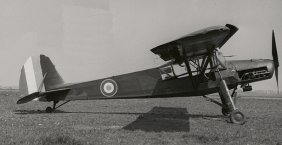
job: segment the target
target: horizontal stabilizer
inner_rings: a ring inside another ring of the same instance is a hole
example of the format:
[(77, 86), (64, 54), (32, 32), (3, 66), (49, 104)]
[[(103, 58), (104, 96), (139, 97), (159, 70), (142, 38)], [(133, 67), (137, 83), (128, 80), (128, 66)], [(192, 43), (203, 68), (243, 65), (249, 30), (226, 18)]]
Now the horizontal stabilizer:
[(17, 104), (21, 104), (29, 102), (39, 97), (40, 97), (40, 96), (39, 92), (35, 92), (22, 98), (17, 101)]
[(17, 104), (23, 104), (31, 101), (37, 98), (53, 93), (58, 93), (66, 91), (68, 91), (71, 89), (69, 88), (59, 88), (61, 89), (52, 90), (44, 92), (35, 92), (22, 98), (17, 101)]

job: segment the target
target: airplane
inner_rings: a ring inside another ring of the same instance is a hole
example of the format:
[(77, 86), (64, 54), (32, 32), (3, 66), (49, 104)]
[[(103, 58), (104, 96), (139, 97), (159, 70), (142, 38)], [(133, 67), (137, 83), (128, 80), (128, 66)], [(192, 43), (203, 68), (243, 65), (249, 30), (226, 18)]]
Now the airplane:
[[(64, 81), (49, 58), (44, 55), (29, 57), (23, 66), (21, 70), (19, 85), (20, 98), (16, 104), (21, 104), (36, 100), (46, 102), (53, 102), (53, 107), (47, 107), (45, 111), (50, 113), (68, 102), (76, 100), (94, 100), (117, 99), (159, 98), (202, 96), (208, 100), (219, 105), (223, 115), (230, 119), (230, 122), (237, 124), (244, 124), (246, 121), (244, 114), (236, 107), (237, 89), (239, 85), (243, 91), (252, 91), (251, 83), (269, 79), (273, 77), (274, 71), (278, 87), (278, 70), (279, 64), (274, 32), (272, 30), (272, 48), (273, 60), (267, 59), (235, 60), (225, 60), (225, 58), (220, 50), (225, 43), (238, 31), (237, 27), (231, 24), (227, 24), (223, 26), (215, 26), (202, 29), (170, 42), (163, 44), (151, 49), (152, 52), (160, 57), (166, 63), (157, 67), (135, 72), (105, 78), (96, 80), (78, 83), (65, 83)], [(206, 96), (213, 93), (218, 93), (220, 97), (221, 102)], [(58, 106), (56, 106), (59, 101), (64, 101)]]

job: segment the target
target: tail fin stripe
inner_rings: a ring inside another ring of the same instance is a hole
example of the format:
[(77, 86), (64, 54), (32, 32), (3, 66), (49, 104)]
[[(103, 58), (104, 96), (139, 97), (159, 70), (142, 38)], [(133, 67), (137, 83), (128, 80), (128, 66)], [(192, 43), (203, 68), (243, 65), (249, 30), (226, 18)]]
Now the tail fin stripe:
[(28, 91), (26, 78), (24, 66), (23, 66), (21, 70), (21, 72), (19, 84), (20, 93), (21, 97), (25, 96), (29, 94)]
[(36, 81), (33, 65), (31, 56), (24, 65), (24, 68), (26, 79), (28, 91), (29, 94), (39, 91), (37, 90), (38, 88), (36, 82)]
[(40, 62), (41, 58), (37, 56), (38, 57), (32, 57), (33, 68), (34, 70), (35, 78), (37, 86), (37, 90), (40, 91), (44, 92), (45, 90), (44, 82), (42, 88), (42, 89), (39, 90), (39, 88), (41, 84), (44, 79), (44, 77), (45, 73), (43, 72), (42, 71), (42, 67)]
[(39, 92), (45, 92), (44, 81), (47, 75), (47, 73), (45, 73), (41, 82), (40, 81), (39, 89), (38, 87)]

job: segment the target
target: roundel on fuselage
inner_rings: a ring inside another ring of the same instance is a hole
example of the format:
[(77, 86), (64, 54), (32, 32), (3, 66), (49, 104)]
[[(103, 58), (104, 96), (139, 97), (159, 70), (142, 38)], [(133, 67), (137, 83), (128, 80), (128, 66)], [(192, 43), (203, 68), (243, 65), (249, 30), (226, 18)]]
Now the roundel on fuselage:
[(106, 79), (102, 81), (100, 85), (100, 90), (102, 94), (106, 97), (111, 97), (115, 95), (117, 93), (118, 89), (117, 83), (113, 80), (111, 79)]

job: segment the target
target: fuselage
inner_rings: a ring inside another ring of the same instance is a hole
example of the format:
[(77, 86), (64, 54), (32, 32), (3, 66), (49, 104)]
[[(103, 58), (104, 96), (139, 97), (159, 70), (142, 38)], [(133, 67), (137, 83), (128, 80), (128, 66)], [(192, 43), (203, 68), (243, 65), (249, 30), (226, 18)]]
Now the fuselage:
[[(136, 72), (116, 76), (92, 81), (73, 84), (66, 84), (61, 86), (61, 88), (70, 88), (69, 91), (56, 94), (56, 99), (63, 100), (86, 100), (101, 99), (144, 98), (153, 98), (176, 97), (200, 96), (218, 92), (219, 88), (218, 86), (220, 75), (226, 82), (229, 89), (235, 88), (239, 85), (243, 85), (258, 81), (269, 79), (273, 76), (274, 69), (272, 60), (264, 59), (260, 59), (258, 60), (243, 60), (225, 61), (226, 69), (220, 70), (220, 74), (217, 72), (207, 73), (206, 75), (211, 77), (211, 79), (202, 80), (198, 82), (198, 86), (195, 88), (189, 76), (177, 77), (172, 77), (168, 79), (163, 79), (159, 68), (154, 68)], [(51, 101), (53, 98), (52, 94), (45, 96), (43, 101)]]

